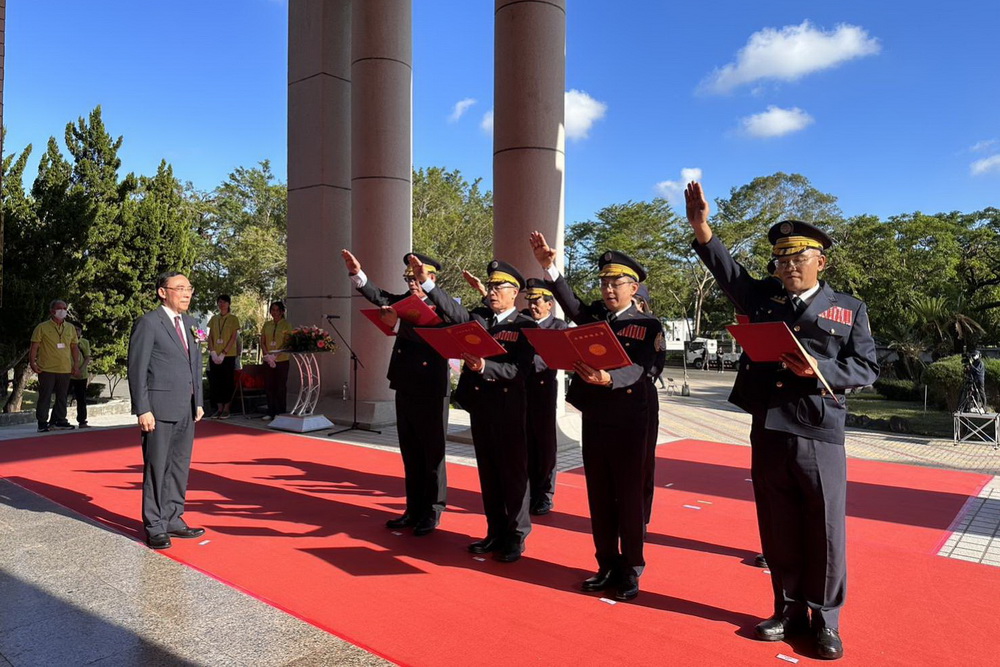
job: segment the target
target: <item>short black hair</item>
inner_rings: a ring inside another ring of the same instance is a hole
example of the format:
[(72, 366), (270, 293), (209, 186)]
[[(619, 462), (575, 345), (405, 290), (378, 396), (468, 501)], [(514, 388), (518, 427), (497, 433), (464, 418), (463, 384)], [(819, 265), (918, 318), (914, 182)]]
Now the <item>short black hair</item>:
[(279, 300), (278, 301), (274, 301), (270, 304), (269, 309), (274, 307), (278, 307), (282, 313), (286, 313), (286, 308), (284, 302)]
[(217, 297), (216, 301), (223, 301), (231, 305), (231, 298), (229, 294), (221, 294)]
[(160, 298), (158, 292), (161, 288), (166, 289), (168, 283), (171, 278), (184, 274), (176, 271), (167, 271), (169, 272), (164, 272), (158, 275), (157, 278), (155, 290), (157, 293), (158, 298)]

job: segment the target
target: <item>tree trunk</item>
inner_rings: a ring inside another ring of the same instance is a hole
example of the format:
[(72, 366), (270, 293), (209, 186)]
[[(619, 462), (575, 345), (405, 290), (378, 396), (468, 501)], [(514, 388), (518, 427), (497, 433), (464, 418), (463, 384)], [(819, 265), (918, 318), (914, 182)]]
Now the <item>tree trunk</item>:
[(14, 368), (14, 373), (12, 389), (3, 408), (3, 413), (19, 412), (21, 409), (23, 394), (27, 384), (30, 373), (26, 361), (20, 361)]

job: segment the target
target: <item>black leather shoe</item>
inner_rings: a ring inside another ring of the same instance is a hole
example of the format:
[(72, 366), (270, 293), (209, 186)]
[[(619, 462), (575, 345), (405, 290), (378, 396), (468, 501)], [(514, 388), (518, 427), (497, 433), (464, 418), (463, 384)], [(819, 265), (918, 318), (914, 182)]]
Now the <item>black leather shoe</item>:
[(523, 547), (519, 545), (512, 548), (497, 549), (493, 554), (493, 559), (499, 562), (507, 563), (511, 563), (519, 560), (523, 551)]
[(468, 551), (475, 554), (483, 554), (492, 552), (500, 549), (500, 541), (495, 538), (488, 537), (472, 543), (468, 547)]
[(581, 589), (586, 592), (593, 592), (602, 591), (614, 587), (618, 584), (618, 578), (614, 570), (609, 569), (607, 570), (600, 570), (593, 576), (583, 581), (581, 585)]
[(148, 535), (146, 541), (148, 546), (153, 549), (166, 549), (171, 547), (171, 541), (169, 535), (166, 533), (160, 533), (153, 535)]
[(551, 512), (553, 508), (552, 502), (546, 499), (533, 504), (532, 505), (529, 511), (532, 515), (540, 516), (545, 515)]
[(400, 529), (412, 526), (416, 523), (416, 519), (408, 514), (402, 514), (400, 517), (386, 521), (386, 527), (392, 529)]
[(414, 536), (421, 536), (428, 535), (436, 529), (438, 522), (435, 517), (428, 517), (421, 520), (414, 526), (413, 531)]
[(186, 527), (178, 530), (168, 531), (169, 536), (185, 539), (190, 539), (202, 536), (205, 532), (205, 528), (195, 527), (196, 528)]
[(615, 599), (621, 601), (628, 601), (636, 598), (639, 592), (639, 588), (638, 577), (633, 573), (626, 573), (623, 577), (614, 595)]
[(787, 636), (798, 634), (803, 634), (808, 631), (809, 626), (807, 618), (803, 617), (791, 617), (776, 615), (763, 621), (756, 626), (754, 631), (757, 639), (763, 641), (781, 641)]
[(822, 628), (817, 632), (816, 639), (816, 646), (819, 657), (824, 659), (831, 660), (840, 659), (843, 655), (843, 645), (839, 633), (836, 629), (828, 628)]
[(754, 559), (754, 566), (761, 568), (767, 568), (768, 566), (767, 562), (763, 554), (758, 554)]

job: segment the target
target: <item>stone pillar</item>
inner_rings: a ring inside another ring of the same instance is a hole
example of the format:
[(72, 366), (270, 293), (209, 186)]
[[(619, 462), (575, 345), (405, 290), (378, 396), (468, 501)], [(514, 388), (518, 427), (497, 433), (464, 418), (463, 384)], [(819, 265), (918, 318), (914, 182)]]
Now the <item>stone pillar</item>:
[(512, 263), (528, 276), (541, 276), (528, 243), (528, 234), (534, 230), (540, 231), (557, 251), (559, 269), (563, 264), (564, 210), (566, 0), (495, 0), (495, 29), (494, 156), (493, 164), (494, 200), (494, 252), (496, 256)]
[[(295, 0), (289, 3), (288, 103), (288, 319), (294, 325), (313, 324), (326, 327), (325, 314), (337, 314), (341, 319), (333, 320), (349, 342), (351, 333), (352, 290), (339, 251), (351, 245), (350, 119), (351, 115), (350, 44), (351, 0)], [(329, 405), (339, 406), (344, 382), (349, 380), (349, 354), (337, 339), (341, 348), (335, 355), (320, 355), (322, 390), (319, 412), (329, 411)], [(290, 382), (297, 388), (296, 371), (292, 368)]]
[[(3, 127), (3, 90), (5, 58), (5, 20), (6, 0), (0, 0), (0, 127)], [(4, 223), (2, 210), (0, 210), (0, 307), (2, 307), (3, 280), (4, 234)], [(6, 383), (7, 379), (6, 370), (0, 380), (3, 384), (3, 394), (6, 395)], [(2, 133), (0, 133), (0, 156), (3, 156), (3, 142)]]
[[(412, 0), (363, 0), (353, 4), (351, 74), (353, 88), (351, 136), (352, 144), (352, 248), (367, 275), (383, 288), (402, 292), (405, 288), (401, 280), (403, 255), (411, 249), (412, 235)], [(359, 422), (370, 425), (394, 422), (393, 395), (385, 378), (393, 340), (380, 334), (358, 314), (352, 337), (352, 345), (365, 366), (358, 376)]]

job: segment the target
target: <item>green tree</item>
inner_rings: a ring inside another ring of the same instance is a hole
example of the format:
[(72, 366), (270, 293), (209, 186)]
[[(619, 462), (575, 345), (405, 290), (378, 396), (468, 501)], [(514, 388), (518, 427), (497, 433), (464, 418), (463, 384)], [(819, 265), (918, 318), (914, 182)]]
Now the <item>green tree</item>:
[(465, 304), (477, 304), (481, 298), (462, 278), (461, 271), (468, 270), (481, 278), (493, 252), (493, 222), (492, 193), (479, 189), (480, 178), (470, 183), (456, 170), (448, 172), (439, 166), (413, 171), (413, 250), (430, 256), (441, 262), (444, 268), (439, 279), (443, 287), (453, 296), (460, 297)]

